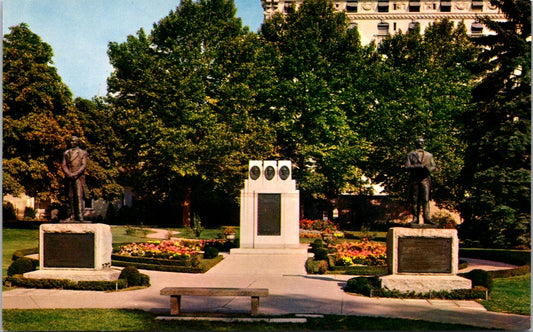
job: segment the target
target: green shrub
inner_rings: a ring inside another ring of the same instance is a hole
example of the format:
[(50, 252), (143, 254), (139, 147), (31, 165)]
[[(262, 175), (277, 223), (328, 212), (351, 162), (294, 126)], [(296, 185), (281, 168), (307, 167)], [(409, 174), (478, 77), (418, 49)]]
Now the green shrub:
[(7, 277), (4, 281), (4, 285), (8, 287), (23, 287), (28, 288), (49, 289), (56, 288), (61, 289), (84, 290), (109, 291), (127, 288), (127, 283), (125, 279), (120, 279), (117, 281), (81, 281), (77, 282), (65, 279), (41, 279), (25, 278), (21, 276), (13, 276), (11, 277)]
[(321, 249), (324, 248), (324, 243), (322, 239), (315, 239), (311, 244), (311, 252), (315, 252), (317, 249)]
[(13, 276), (19, 274), (23, 274), (27, 272), (30, 272), (35, 270), (35, 266), (33, 260), (29, 258), (25, 257), (21, 257), (23, 258), (16, 259), (8, 268), (7, 273), (8, 276)]
[(320, 261), (315, 261), (316, 267), (316, 273), (319, 274), (325, 274), (328, 270), (328, 262), (324, 260), (318, 260)]
[(464, 257), (482, 259), (496, 261), (520, 266), (523, 265), (531, 265), (531, 250), (519, 250), (497, 249), (488, 249), (466, 248), (460, 248), (459, 253), (459, 257)]
[(350, 292), (368, 296), (370, 296), (373, 289), (374, 289), (374, 285), (371, 281), (370, 277), (356, 277), (348, 280), (345, 289), (346, 292)]
[(314, 260), (317, 261), (323, 260), (328, 261), (328, 252), (327, 250), (323, 248), (319, 248), (314, 251)]
[(16, 210), (14, 206), (11, 202), (8, 202), (3, 204), (3, 216), (2, 214), (3, 221), (11, 221), (16, 220)]
[(506, 278), (510, 277), (523, 275), (531, 273), (531, 266), (529, 265), (525, 265), (515, 268), (502, 270), (488, 271), (488, 273), (492, 276), (493, 280), (495, 278)]
[(204, 248), (204, 259), (211, 259), (217, 257), (219, 254), (219, 250), (213, 246), (209, 245)]
[(464, 274), (461, 274), (466, 278), (470, 279), (472, 281), (472, 285), (473, 287), (477, 286), (481, 286), (486, 288), (490, 291), (492, 288), (492, 277), (487, 271), (479, 269), (476, 269)]
[(24, 219), (27, 220), (34, 220), (36, 217), (37, 211), (34, 209), (30, 207), (26, 207), (24, 211)]
[(121, 272), (119, 279), (125, 279), (127, 282), (128, 287), (139, 286), (141, 285), (141, 274), (137, 268), (137, 267), (133, 266), (129, 266), (125, 267)]
[(312, 274), (316, 273), (315, 271), (315, 267), (314, 258), (310, 257), (306, 260), (305, 266), (306, 270), (307, 273)]

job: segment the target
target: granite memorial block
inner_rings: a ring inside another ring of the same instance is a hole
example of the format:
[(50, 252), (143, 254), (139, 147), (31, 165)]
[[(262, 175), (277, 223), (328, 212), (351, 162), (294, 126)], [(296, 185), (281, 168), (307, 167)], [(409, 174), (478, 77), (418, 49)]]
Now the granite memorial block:
[(59, 224), (41, 224), (40, 229), (39, 270), (23, 274), (28, 278), (51, 279), (69, 279), (77, 281), (112, 280), (117, 280), (121, 271), (111, 269), (112, 239), (111, 229), (109, 225), (101, 224), (69, 223)]
[(248, 177), (245, 181), (244, 188), (241, 192), (240, 235), (240, 249), (231, 252), (243, 252), (249, 249), (276, 249), (299, 248), (299, 192), (296, 188), (296, 184), (292, 177), (292, 165), (290, 161), (279, 161), (271, 160), (261, 161), (255, 160), (249, 162)]
[(410, 291), (423, 292), (471, 288), (471, 281), (456, 275), (458, 271), (458, 263), (459, 243), (456, 229), (417, 228), (409, 228), (395, 227), (388, 230), (387, 238), (387, 253), (388, 275), (380, 277), (382, 287), (404, 291)]

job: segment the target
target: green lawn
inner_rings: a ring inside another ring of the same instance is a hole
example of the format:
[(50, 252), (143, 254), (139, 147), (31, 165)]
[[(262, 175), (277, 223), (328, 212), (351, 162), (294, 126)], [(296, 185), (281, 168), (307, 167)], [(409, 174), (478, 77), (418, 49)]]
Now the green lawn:
[(86, 331), (150, 331), (173, 330), (178, 331), (237, 330), (242, 331), (261, 330), (265, 331), (294, 330), (368, 330), (481, 330), (470, 326), (427, 322), (417, 320), (333, 315), (327, 315), (323, 318), (309, 318), (307, 323), (298, 324), (284, 323), (280, 324), (263, 322), (247, 323), (212, 322), (200, 321), (163, 321), (155, 320), (154, 314), (138, 310), (102, 309), (50, 309), (48, 310), (3, 310), (3, 329), (13, 331), (63, 331), (67, 330)]
[(530, 315), (531, 311), (531, 274), (505, 278), (499, 278), (493, 279), (493, 288), (490, 294), (490, 300), (480, 302), (490, 311), (512, 313), (526, 315)]
[(9, 229), (3, 228), (2, 249), (2, 276), (7, 276), (7, 270), (12, 261), (11, 260), (13, 253), (17, 250), (33, 248), (37, 248), (39, 245), (39, 229)]

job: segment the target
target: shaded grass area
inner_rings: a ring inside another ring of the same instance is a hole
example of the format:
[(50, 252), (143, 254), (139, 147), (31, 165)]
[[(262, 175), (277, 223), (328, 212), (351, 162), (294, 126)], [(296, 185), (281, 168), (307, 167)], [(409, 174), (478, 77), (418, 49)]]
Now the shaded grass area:
[(531, 273), (523, 275), (505, 278), (499, 278), (493, 279), (493, 286), (489, 300), (481, 301), (481, 304), (490, 311), (527, 315), (531, 315)]
[(165, 321), (155, 320), (155, 314), (138, 310), (108, 309), (65, 309), (25, 310), (12, 309), (3, 311), (3, 329), (12, 331), (16, 330), (49, 331), (63, 331), (67, 330), (86, 331), (147, 331), (152, 330), (199, 331), (213, 330), (228, 331), (247, 331), (312, 330), (316, 331), (333, 330), (459, 330), (480, 330), (480, 328), (462, 325), (438, 323), (415, 320), (369, 317), (332, 315), (326, 315), (322, 318), (308, 318), (307, 323), (294, 324), (290, 323), (276, 323), (258, 322), (251, 323), (195, 321)]
[(7, 276), (7, 270), (12, 261), (11, 259), (13, 254), (16, 250), (21, 250), (31, 248), (37, 248), (39, 245), (39, 229), (12, 229), (4, 228), (2, 234), (2, 276)]

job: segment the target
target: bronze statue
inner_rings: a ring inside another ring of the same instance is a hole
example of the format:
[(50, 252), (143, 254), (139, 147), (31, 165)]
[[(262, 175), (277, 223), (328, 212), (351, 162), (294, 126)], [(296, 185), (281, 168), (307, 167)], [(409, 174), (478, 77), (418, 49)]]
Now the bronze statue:
[(430, 218), (429, 206), (431, 186), (431, 179), (430, 175), (436, 168), (435, 162), (432, 154), (424, 150), (425, 146), (425, 142), (423, 138), (417, 138), (415, 141), (416, 150), (409, 152), (407, 157), (406, 168), (410, 173), (410, 178), (409, 195), (413, 217), (412, 224), (421, 224), (419, 217), (422, 208), (423, 214), (424, 224), (433, 224)]
[(84, 193), (86, 189), (84, 172), (87, 166), (88, 158), (88, 153), (79, 147), (79, 138), (72, 135), (70, 143), (71, 148), (64, 152), (62, 164), (62, 169), (66, 176), (67, 192), (69, 197), (70, 209), (69, 213), (70, 215), (70, 221), (83, 221), (84, 199)]

